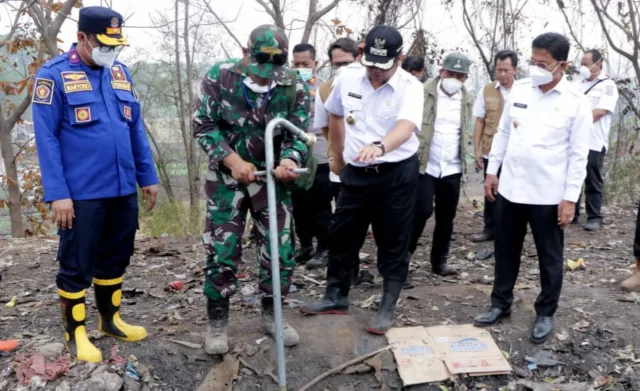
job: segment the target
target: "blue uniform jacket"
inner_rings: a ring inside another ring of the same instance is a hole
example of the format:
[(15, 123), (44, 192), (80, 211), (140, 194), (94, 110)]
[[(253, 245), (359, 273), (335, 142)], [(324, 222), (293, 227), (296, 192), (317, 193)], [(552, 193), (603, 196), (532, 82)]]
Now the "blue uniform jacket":
[(32, 100), (33, 119), (38, 153), (46, 202), (70, 198), (74, 200), (98, 199), (130, 195), (136, 192), (136, 182), (141, 187), (157, 184), (158, 180), (141, 113), (141, 109), (133, 88), (129, 71), (123, 64), (116, 62), (112, 68), (91, 69), (81, 61), (74, 44), (69, 52), (52, 59), (41, 68), (36, 77)]

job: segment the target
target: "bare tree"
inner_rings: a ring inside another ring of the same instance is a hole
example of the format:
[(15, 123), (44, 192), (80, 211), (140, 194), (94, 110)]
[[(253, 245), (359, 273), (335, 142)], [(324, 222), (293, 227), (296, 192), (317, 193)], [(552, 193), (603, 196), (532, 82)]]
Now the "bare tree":
[[(2, 89), (5, 95), (18, 95), (25, 91), (27, 92), (18, 105), (10, 105), (4, 102), (0, 111), (0, 144), (3, 161), (7, 172), (7, 184), (9, 196), (8, 206), (10, 211), (11, 231), (13, 237), (23, 237), (25, 233), (22, 215), (22, 199), (19, 185), (16, 158), (12, 143), (12, 131), (31, 104), (31, 96), (29, 92), (32, 88), (33, 82), (33, 77), (44, 61), (45, 57), (54, 57), (58, 55), (57, 38), (63, 24), (72, 9), (80, 1), (74, 0), (67, 0), (63, 2), (40, 2), (33, 0), (23, 0), (17, 9), (7, 2), (16, 14), (14, 22), (9, 33), (2, 42), (5, 53), (13, 49), (27, 50), (32, 57), (32, 62), (25, 77), (21, 83), (28, 85), (29, 89)], [(35, 29), (31, 31), (20, 21), (28, 15)], [(30, 34), (36, 34), (42, 42), (28, 38)]]
[[(498, 0), (494, 1), (482, 0), (461, 0), (462, 18), (465, 29), (471, 38), (474, 45), (491, 80), (495, 80), (494, 64), (493, 60), (494, 56), (499, 50), (506, 49), (517, 51), (518, 33), (526, 22), (523, 10), (530, 0)], [(445, 0), (445, 4), (452, 9), (458, 4), (453, 0)]]
[[(320, 9), (319, 0), (308, 0), (309, 4), (307, 16), (306, 20), (304, 21), (303, 34), (301, 41), (303, 43), (308, 43), (314, 28), (319, 20), (332, 10), (339, 4), (340, 0), (332, 0), (325, 6)], [(255, 0), (273, 20), (276, 25), (284, 30), (287, 30), (287, 26), (285, 23), (285, 11), (287, 4), (287, 0)]]
[(421, 15), (421, 11), (424, 7), (423, 0), (362, 0), (361, 3), (367, 10), (368, 15), (367, 20), (367, 24), (364, 30), (366, 31), (374, 26), (383, 24), (393, 26), (400, 30), (412, 25), (418, 16)]

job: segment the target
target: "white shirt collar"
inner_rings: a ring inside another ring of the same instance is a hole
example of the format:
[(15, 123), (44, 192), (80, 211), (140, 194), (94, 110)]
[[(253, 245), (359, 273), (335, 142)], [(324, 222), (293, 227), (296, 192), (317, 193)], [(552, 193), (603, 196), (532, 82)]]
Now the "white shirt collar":
[[(396, 71), (392, 77), (388, 80), (386, 84), (381, 87), (383, 87), (388, 84), (394, 91), (397, 91), (398, 84), (401, 76), (400, 73), (404, 71), (404, 70), (399, 67), (397, 67)], [(364, 75), (362, 80), (372, 85), (365, 67), (363, 65)]]

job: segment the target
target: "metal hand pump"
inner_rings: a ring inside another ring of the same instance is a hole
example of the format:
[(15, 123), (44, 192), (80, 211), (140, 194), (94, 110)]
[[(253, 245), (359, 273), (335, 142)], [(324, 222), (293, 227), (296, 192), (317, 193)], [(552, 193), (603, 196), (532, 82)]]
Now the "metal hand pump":
[(300, 129), (284, 118), (277, 118), (270, 121), (267, 126), (265, 134), (266, 164), (266, 174), (268, 205), (269, 229), (269, 236), (271, 259), (271, 268), (274, 302), (275, 334), (275, 339), (277, 350), (278, 380), (280, 391), (286, 391), (286, 367), (283, 337), (282, 310), (282, 306), (278, 244), (278, 229), (276, 207), (276, 194), (274, 172), (274, 159), (273, 136), (276, 127), (280, 126), (285, 130), (290, 132), (303, 141), (306, 145), (311, 146), (315, 145), (316, 140), (315, 136)]

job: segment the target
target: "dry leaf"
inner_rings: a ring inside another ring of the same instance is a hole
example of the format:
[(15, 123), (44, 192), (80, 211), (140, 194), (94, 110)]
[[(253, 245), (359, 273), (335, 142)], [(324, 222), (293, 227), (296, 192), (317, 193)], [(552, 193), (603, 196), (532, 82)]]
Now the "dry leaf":
[(171, 342), (190, 348), (194, 349), (198, 349), (202, 348), (202, 345), (185, 341), (169, 339), (166, 340), (170, 342)]

